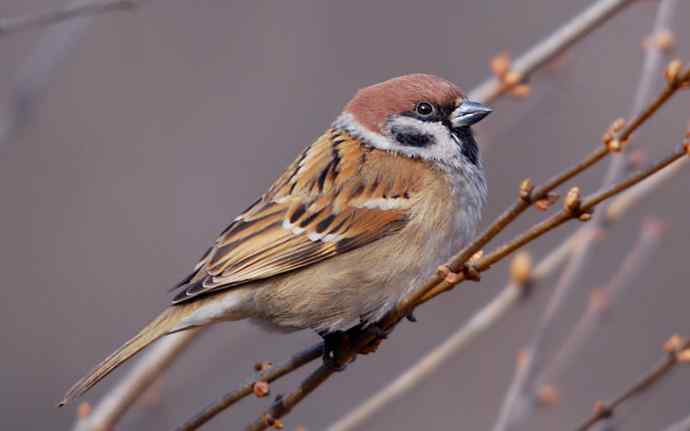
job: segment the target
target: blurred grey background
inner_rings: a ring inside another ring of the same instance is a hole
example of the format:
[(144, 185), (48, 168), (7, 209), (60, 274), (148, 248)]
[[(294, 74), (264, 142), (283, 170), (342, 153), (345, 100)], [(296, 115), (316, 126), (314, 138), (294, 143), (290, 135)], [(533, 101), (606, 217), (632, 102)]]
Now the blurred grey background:
[[(33, 30), (0, 38), (0, 123), (7, 123), (15, 84), (27, 80), (27, 63), (43, 43), (59, 44), (56, 34), (81, 31), (60, 63), (45, 78), (45, 89), (31, 106), (22, 105), (29, 118), (0, 149), (0, 266), (2, 297), (0, 304), (0, 429), (67, 429), (75, 419), (74, 407), (54, 408), (68, 386), (162, 309), (169, 299), (165, 290), (186, 273), (217, 233), (262, 192), (294, 156), (326, 128), (357, 88), (400, 74), (419, 72), (437, 73), (469, 89), (488, 76), (488, 60), (502, 49), (517, 55), (590, 4), (592, 0), (456, 1), (379, 2), (375, 1), (151, 1), (134, 13), (111, 13), (55, 33)], [(639, 1), (567, 53), (559, 68), (537, 75), (527, 101), (501, 100), (480, 132), (490, 183), (490, 197), (485, 220), (492, 220), (513, 198), (518, 182), (527, 175), (540, 181), (590, 150), (613, 119), (629, 113), (642, 61), (641, 39), (651, 30), (656, 1)], [(688, 310), (689, 172), (685, 171), (627, 217), (595, 251), (596, 258), (559, 323), (565, 329), (581, 314), (590, 288), (605, 281), (637, 238), (641, 219), (649, 214), (663, 218), (671, 227), (659, 251), (564, 378), (560, 407), (537, 414), (529, 430), (570, 429), (590, 412), (593, 401), (612, 397), (658, 359), (662, 342), (675, 331), (690, 336)], [(516, 353), (533, 329), (553, 285), (549, 279), (503, 321), (416, 390), (375, 418), (366, 429), (487, 429), (493, 424), (513, 372)], [(284, 336), (267, 334), (247, 324), (227, 324), (214, 328), (181, 357), (159, 385), (160, 399), (138, 404), (117, 429), (169, 429), (218, 396), (250, 377), (255, 360), (281, 361), (318, 338), (307, 332)], [(288, 428), (322, 429), (439, 343), (506, 284), (505, 263), (485, 275), (480, 284), (467, 284), (418, 310), (419, 324), (404, 323), (374, 356), (362, 359), (323, 386), (285, 421)], [(655, 430), (689, 413), (690, 370), (680, 370), (645, 398), (626, 405), (619, 416), (625, 430)], [(679, 143), (690, 112), (690, 94), (675, 98), (634, 140), (655, 158)], [(269, 404), (270, 399), (248, 399), (207, 425), (208, 430), (239, 429)], [(44, 0), (2, 0), (0, 16), (9, 17), (55, 7), (59, 2)], [(690, 55), (689, 3), (681, 0), (677, 13), (679, 56)], [(529, 250), (539, 257), (575, 227), (570, 225), (535, 243)], [(590, 192), (597, 186), (604, 164), (577, 182)], [(272, 386), (274, 395), (292, 389), (307, 370)], [(121, 375), (119, 371), (85, 398), (95, 402)], [(532, 212), (502, 240), (543, 216)]]

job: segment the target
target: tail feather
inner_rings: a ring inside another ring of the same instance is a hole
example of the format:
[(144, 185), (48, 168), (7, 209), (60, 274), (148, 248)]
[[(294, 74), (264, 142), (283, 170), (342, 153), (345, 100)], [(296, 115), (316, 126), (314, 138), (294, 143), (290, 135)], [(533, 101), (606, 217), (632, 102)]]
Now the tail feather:
[(123, 363), (152, 343), (164, 335), (168, 334), (188, 313), (187, 307), (183, 306), (172, 306), (163, 311), (160, 315), (137, 334), (118, 349), (102, 361), (86, 375), (77, 382), (69, 389), (64, 398), (57, 406), (62, 406), (83, 394)]

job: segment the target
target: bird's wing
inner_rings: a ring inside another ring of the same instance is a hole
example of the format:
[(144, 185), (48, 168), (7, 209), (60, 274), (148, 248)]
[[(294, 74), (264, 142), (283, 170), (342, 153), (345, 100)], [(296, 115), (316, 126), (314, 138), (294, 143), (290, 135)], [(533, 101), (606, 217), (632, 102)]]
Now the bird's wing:
[(231, 223), (200, 261), (191, 275), (178, 285), (179, 291), (172, 303), (180, 303), (207, 293), (299, 269), (365, 245), (400, 230), (406, 223), (419, 181), (412, 175), (393, 174), (386, 177), (363, 174), (362, 170), (383, 157), (379, 151), (365, 147), (357, 140), (337, 130), (330, 130), (304, 151), (298, 158), (259, 200)]

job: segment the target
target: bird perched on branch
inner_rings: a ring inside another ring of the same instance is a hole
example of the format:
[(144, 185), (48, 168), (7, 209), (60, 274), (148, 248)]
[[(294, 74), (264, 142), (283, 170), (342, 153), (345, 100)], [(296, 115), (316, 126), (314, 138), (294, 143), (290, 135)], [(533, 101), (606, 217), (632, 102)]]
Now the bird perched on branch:
[(368, 325), (376, 322), (409, 290), (431, 275), (451, 254), (469, 241), (474, 234), (487, 193), (483, 169), (471, 127), (492, 111), (485, 106), (466, 99), (457, 86), (441, 78), (425, 74), (411, 74), (360, 89), (332, 125), (320, 138), (306, 148), (255, 203), (231, 222), (196, 265), (192, 273), (178, 285), (171, 305), (147, 326), (78, 381), (67, 393), (62, 405), (86, 391), (125, 361), (165, 334), (222, 321), (248, 319), (282, 330), (311, 328), (326, 336), (359, 324)]

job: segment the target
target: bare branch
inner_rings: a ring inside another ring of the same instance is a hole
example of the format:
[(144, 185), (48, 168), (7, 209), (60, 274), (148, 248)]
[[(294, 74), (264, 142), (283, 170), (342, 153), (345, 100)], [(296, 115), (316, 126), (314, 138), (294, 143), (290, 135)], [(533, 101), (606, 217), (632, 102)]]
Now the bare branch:
[(573, 359), (602, 323), (603, 316), (609, 313), (614, 303), (625, 289), (629, 287), (632, 283), (643, 270), (653, 252), (657, 250), (662, 236), (663, 228), (660, 221), (653, 219), (647, 219), (643, 223), (641, 236), (621, 264), (618, 270), (604, 287), (592, 289), (588, 306), (559, 350), (543, 372), (536, 380), (536, 385), (539, 393), (554, 393), (556, 380), (564, 369)]
[(594, 407), (594, 413), (580, 425), (576, 429), (579, 431), (586, 431), (599, 422), (612, 416), (619, 407), (627, 401), (652, 387), (666, 376), (674, 369), (677, 364), (690, 362), (690, 341), (681, 338), (677, 336), (673, 336), (665, 344), (664, 348), (666, 355), (662, 361), (639, 379), (638, 381), (609, 403), (597, 402)]
[[(537, 70), (564, 52), (578, 41), (622, 10), (632, 2), (628, 0), (604, 0), (596, 2), (582, 13), (563, 25), (551, 35), (525, 53), (510, 66), (510, 70), (500, 76), (489, 78), (469, 93), (469, 99), (490, 102), (507, 93), (514, 87), (524, 82)], [(515, 78), (506, 80), (510, 75)]]
[(686, 431), (690, 430), (690, 415), (682, 420), (673, 424), (670, 426), (664, 429), (664, 431)]
[(147, 0), (83, 0), (85, 1), (73, 2), (63, 7), (35, 14), (9, 18), (0, 18), (0, 38), (9, 34), (45, 26), (51, 25), (79, 17), (93, 16), (115, 11), (133, 10)]
[[(599, 0), (591, 7), (555, 31), (552, 35), (529, 50), (517, 59), (513, 65), (513, 70), (522, 74), (524, 79), (561, 54), (571, 46), (633, 2), (629, 0)], [(507, 88), (499, 89), (505, 85), (494, 77), (488, 79), (482, 84), (470, 92), (470, 98), (482, 102), (490, 102), (507, 93)], [(215, 415), (225, 408), (218, 405), (218, 410), (210, 407), (205, 410), (208, 412), (213, 411)], [(567, 249), (563, 247), (561, 256), (565, 256)], [(557, 264), (557, 259), (552, 259), (550, 263)], [(553, 257), (560, 256), (554, 252)]]
[[(513, 429), (531, 413), (535, 404), (533, 395), (535, 383), (547, 361), (542, 357), (543, 343), (550, 337), (554, 327), (553, 321), (576, 285), (578, 278), (583, 272), (590, 260), (592, 240), (585, 242), (572, 253), (569, 262), (557, 283), (553, 295), (548, 304), (546, 313), (523, 352), (524, 361), (516, 369), (514, 377), (504, 401), (493, 431), (507, 431)], [(657, 74), (663, 57), (660, 49), (649, 46), (632, 109), (633, 117), (627, 124), (614, 124), (604, 136), (604, 142), (613, 151), (621, 150), (627, 144), (632, 133), (655, 113), (684, 84), (680, 84), (688, 77), (679, 77), (679, 72), (675, 72), (675, 76), (670, 76), (667, 69), (667, 85), (654, 101), (645, 107), (644, 104), (652, 90), (654, 81), (653, 76)], [(676, 5), (676, 0), (663, 0), (659, 6), (653, 32), (655, 35), (667, 28)], [(606, 188), (621, 178), (625, 171), (626, 159), (620, 156), (612, 158), (601, 187)], [(605, 227), (606, 211), (596, 214), (591, 224), (583, 229), (600, 231)], [(594, 235), (584, 236), (591, 239)]]
[[(532, 241), (542, 236), (570, 220), (577, 219), (584, 213), (589, 213), (599, 204), (657, 173), (682, 158), (690, 155), (690, 144), (686, 144), (667, 157), (661, 160), (650, 167), (639, 172), (605, 190), (596, 193), (582, 202), (578, 201), (577, 210), (571, 205), (567, 205), (559, 212), (548, 218), (487, 255), (473, 261), (473, 267), (479, 273), (487, 270), (496, 263)], [(331, 376), (334, 372), (332, 368), (322, 365), (308, 376), (296, 391), (279, 399), (251, 425), (246, 429), (254, 431), (265, 430), (272, 426)], [(361, 350), (375, 340), (375, 335), (365, 331), (354, 331), (350, 336), (350, 347), (345, 353), (345, 361), (351, 360)], [(417, 304), (412, 304), (404, 308), (397, 308), (385, 316), (380, 323), (381, 327), (385, 330), (390, 330), (405, 316), (411, 312)], [(429, 291), (432, 295), (421, 299), (420, 303), (448, 290), (453, 286), (465, 280), (467, 276), (462, 273), (458, 273), (453, 280), (446, 279), (439, 284), (440, 288)], [(401, 301), (401, 304), (410, 304), (408, 299), (413, 293)]]
[(226, 394), (177, 428), (177, 431), (183, 431), (194, 430), (203, 425), (223, 410), (227, 409), (238, 401), (253, 393), (256, 382), (263, 382), (270, 383), (291, 372), (296, 370), (315, 359), (320, 358), (323, 350), (323, 344), (319, 343), (301, 352), (296, 355), (283, 365), (276, 367), (271, 367), (263, 371), (254, 379), (236, 390)]

